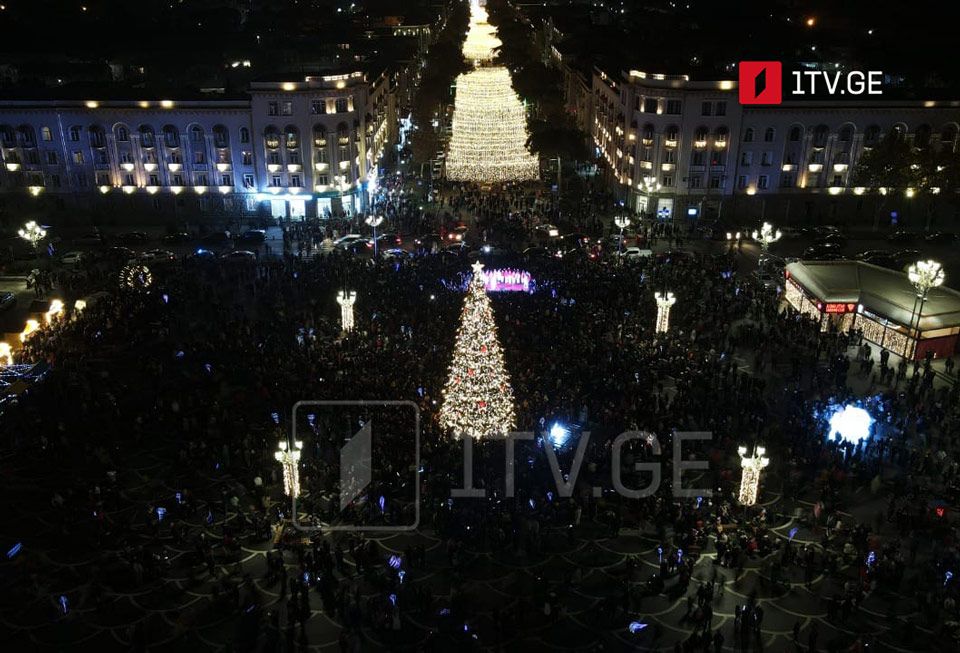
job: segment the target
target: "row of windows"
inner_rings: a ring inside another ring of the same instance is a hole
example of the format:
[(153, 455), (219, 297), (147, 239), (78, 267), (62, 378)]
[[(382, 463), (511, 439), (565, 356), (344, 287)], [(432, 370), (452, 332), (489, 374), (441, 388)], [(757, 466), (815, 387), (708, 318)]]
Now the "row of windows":
[[(286, 187), (303, 188), (303, 177), (297, 173), (289, 175), (288, 183), (284, 184), (283, 175), (275, 174), (270, 177), (270, 187)], [(24, 185), (47, 187), (43, 176), (39, 174), (32, 174), (20, 179), (27, 182)], [(112, 186), (113, 182), (110, 175), (106, 173), (97, 173), (95, 177), (96, 186)], [(257, 186), (254, 174), (243, 174), (242, 179), (242, 184), (245, 189), (255, 190)], [(205, 174), (201, 173), (194, 176), (191, 185), (206, 187), (210, 185), (210, 178)], [(88, 187), (88, 177), (81, 173), (76, 173), (72, 175), (74, 186), (82, 188)], [(180, 174), (171, 174), (169, 186), (186, 186), (187, 178)], [(220, 186), (233, 187), (233, 175), (225, 174), (214, 178)], [(123, 174), (120, 180), (122, 186), (137, 186), (134, 174)], [(48, 176), (50, 188), (62, 188), (62, 183), (60, 174), (53, 174)], [(161, 177), (156, 174), (152, 174), (147, 177), (146, 186), (161, 186)], [(318, 186), (330, 186), (330, 178), (325, 174), (316, 175), (315, 182)]]
[[(311, 114), (320, 115), (330, 113), (346, 113), (350, 111), (349, 107), (352, 103), (348, 101), (348, 97), (339, 97), (330, 102), (326, 100), (311, 100)], [(294, 103), (291, 101), (268, 101), (267, 106), (267, 112), (268, 116), (290, 116), (294, 115)]]

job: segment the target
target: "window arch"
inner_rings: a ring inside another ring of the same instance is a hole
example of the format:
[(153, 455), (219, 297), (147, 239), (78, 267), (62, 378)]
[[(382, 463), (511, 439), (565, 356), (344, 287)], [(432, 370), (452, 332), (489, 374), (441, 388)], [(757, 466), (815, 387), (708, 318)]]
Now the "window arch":
[(140, 137), (141, 146), (149, 148), (155, 147), (156, 141), (155, 133), (151, 125), (141, 125), (138, 130)]
[(853, 126), (848, 124), (844, 124), (841, 128), (838, 133), (838, 141), (845, 143), (851, 142), (853, 138), (854, 130)]
[(725, 145), (728, 140), (729, 133), (729, 129), (725, 126), (720, 126), (715, 129), (714, 135), (714, 139), (717, 144), (721, 147)]
[(16, 133), (14, 129), (8, 125), (0, 126), (0, 138), (4, 147), (15, 147), (16, 143)]
[(877, 125), (869, 125), (864, 132), (864, 146), (869, 147), (875, 146), (878, 142), (880, 137), (880, 127)]
[(197, 143), (201, 143), (203, 141), (204, 133), (203, 129), (199, 125), (195, 125), (190, 128), (190, 138), (191, 142)]
[(958, 128), (956, 124), (950, 123), (941, 128), (941, 133), (940, 140), (943, 147), (952, 150), (955, 148), (958, 132)]
[(239, 132), (240, 138), (240, 143), (249, 143), (250, 139), (250, 133), (248, 128), (242, 127)]
[(890, 129), (889, 135), (892, 139), (896, 141), (900, 141), (904, 139), (908, 133), (907, 126), (903, 123), (897, 123)]
[(819, 125), (814, 129), (813, 136), (813, 147), (825, 147), (830, 132), (828, 127), (825, 125)]
[(299, 131), (294, 125), (289, 125), (284, 128), (285, 146), (288, 149), (295, 149), (299, 147)]
[(641, 138), (648, 144), (653, 141), (655, 128), (653, 124), (648, 122), (644, 124), (641, 133)]
[(21, 142), (24, 147), (36, 147), (36, 142), (35, 133), (33, 127), (29, 125), (24, 125), (18, 128)]
[(313, 133), (314, 145), (317, 147), (327, 147), (327, 132), (325, 126), (321, 124), (316, 124), (313, 129)]
[(88, 127), (88, 133), (91, 146), (96, 147), (105, 147), (105, 133), (103, 127), (96, 125)]
[(694, 133), (694, 146), (700, 148), (705, 147), (709, 131), (705, 126), (701, 126), (696, 129)]
[(743, 141), (746, 142), (754, 142), (755, 130), (752, 128), (747, 128), (744, 132), (744, 136)]
[(665, 136), (666, 140), (670, 141), (674, 141), (673, 145), (677, 144), (674, 142), (678, 141), (680, 131), (678, 126), (674, 124), (667, 126), (665, 132)]
[(215, 147), (220, 148), (225, 148), (229, 146), (229, 133), (226, 127), (218, 124), (214, 126), (213, 130), (214, 142)]
[(52, 132), (49, 126), (42, 126), (41, 129), (41, 137), (43, 141), (52, 141)]
[(798, 142), (801, 140), (803, 131), (802, 127), (796, 125), (791, 128), (789, 135), (789, 141), (794, 142)]
[(118, 142), (125, 142), (129, 141), (129, 131), (126, 126), (120, 125), (115, 128), (115, 132), (116, 138)]
[(764, 137), (764, 142), (772, 142), (775, 140), (776, 132), (775, 128), (769, 127), (765, 130)]
[(69, 140), (73, 142), (78, 142), (81, 138), (82, 128), (76, 125), (69, 128)]
[(264, 139), (267, 148), (274, 149), (279, 148), (280, 142), (279, 132), (275, 126), (268, 126), (264, 132)]
[(166, 146), (172, 148), (178, 148), (180, 144), (180, 139), (179, 132), (175, 126), (171, 125), (167, 125), (163, 127), (163, 135)]
[(914, 147), (921, 148), (925, 148), (929, 146), (932, 134), (931, 127), (927, 124), (922, 124), (915, 129), (914, 136)]

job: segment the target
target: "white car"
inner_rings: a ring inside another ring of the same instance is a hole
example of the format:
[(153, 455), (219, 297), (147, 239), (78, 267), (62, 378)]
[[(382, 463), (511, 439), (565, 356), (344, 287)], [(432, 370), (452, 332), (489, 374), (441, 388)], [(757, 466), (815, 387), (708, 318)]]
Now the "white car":
[(334, 241), (334, 246), (337, 248), (344, 248), (360, 240), (364, 239), (363, 235), (357, 234), (348, 234), (339, 238)]
[(84, 257), (84, 253), (80, 251), (71, 251), (61, 256), (60, 261), (63, 265), (72, 266), (76, 266), (82, 261)]
[(651, 249), (642, 249), (635, 246), (631, 246), (623, 249), (618, 255), (625, 258), (647, 258), (652, 257), (653, 253)]

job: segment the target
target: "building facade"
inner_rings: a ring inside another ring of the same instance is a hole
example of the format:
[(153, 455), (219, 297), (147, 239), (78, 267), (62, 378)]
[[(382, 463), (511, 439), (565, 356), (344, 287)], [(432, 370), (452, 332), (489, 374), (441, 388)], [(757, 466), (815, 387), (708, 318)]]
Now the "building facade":
[[(613, 76), (595, 67), (592, 86), (593, 105), (591, 133), (608, 182), (635, 211), (668, 220), (684, 216), (742, 220), (771, 219), (787, 224), (819, 220), (840, 221), (874, 216), (883, 199), (853, 185), (851, 176), (859, 157), (888, 134), (896, 134), (920, 147), (957, 148), (960, 102), (907, 101), (903, 102), (785, 102), (779, 105), (741, 106), (735, 80), (691, 81), (687, 75), (663, 75), (632, 71)], [(910, 208), (911, 193), (905, 192), (895, 205)], [(882, 218), (896, 225), (897, 211)], [(569, 106), (582, 103), (582, 99), (567, 97)], [(574, 85), (568, 85), (567, 96), (579, 92)], [(925, 209), (916, 208), (914, 218), (915, 224)]]
[(392, 79), (384, 74), (372, 79), (360, 71), (285, 82), (253, 83), (246, 96), (234, 99), (201, 99), (0, 101), (0, 198), (9, 210), (36, 208), (42, 202), (48, 210), (91, 212), (151, 211), (186, 216), (221, 213), (231, 215), (255, 213), (296, 219), (362, 211), (367, 209), (387, 147), (397, 138), (397, 111)]

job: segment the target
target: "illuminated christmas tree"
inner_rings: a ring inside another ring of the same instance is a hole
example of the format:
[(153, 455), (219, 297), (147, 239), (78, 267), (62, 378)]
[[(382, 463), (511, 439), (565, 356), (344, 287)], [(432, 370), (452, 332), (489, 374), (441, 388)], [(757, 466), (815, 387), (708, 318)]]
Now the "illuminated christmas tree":
[(478, 67), (457, 77), (452, 128), (452, 134), (446, 166), (446, 177), (452, 180), (484, 183), (536, 179), (539, 173), (538, 159), (526, 149), (527, 129), (525, 108), (511, 85), (510, 74), (506, 68), (490, 65), (495, 49), (501, 45), (493, 29), (488, 23), (485, 9), (475, 1), (472, 6), (470, 27), (464, 44), (463, 55)]
[(492, 309), (481, 270), (483, 266), (477, 262), (473, 267), (473, 277), (468, 287), (443, 402), (439, 415), (440, 425), (450, 430), (455, 437), (466, 435), (477, 438), (507, 434), (515, 425), (513, 394), (496, 330)]

